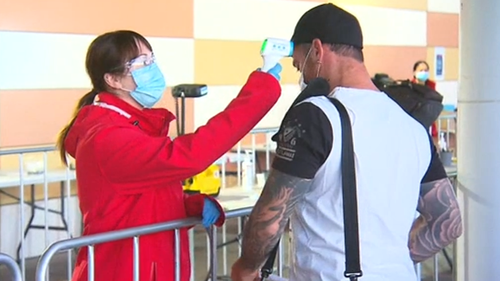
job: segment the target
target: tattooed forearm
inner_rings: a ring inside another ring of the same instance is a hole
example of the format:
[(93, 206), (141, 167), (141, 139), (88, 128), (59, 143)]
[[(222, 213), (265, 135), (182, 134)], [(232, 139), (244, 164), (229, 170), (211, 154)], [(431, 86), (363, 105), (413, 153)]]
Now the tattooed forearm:
[(242, 259), (247, 267), (252, 270), (258, 270), (265, 261), (269, 254), (280, 238), (287, 223), (289, 217), (299, 199), (309, 190), (311, 184), (311, 180), (294, 177), (280, 172), (276, 170), (272, 170), (261, 195), (253, 210), (245, 227), (242, 246)]
[(458, 238), (462, 233), (462, 222), (459, 207), (453, 190), (453, 186), (448, 179), (443, 179), (421, 185), (421, 192), (418, 205), (418, 211), (422, 214), (414, 223), (410, 235), (409, 247), (411, 256), (414, 262), (420, 262), (431, 257)]

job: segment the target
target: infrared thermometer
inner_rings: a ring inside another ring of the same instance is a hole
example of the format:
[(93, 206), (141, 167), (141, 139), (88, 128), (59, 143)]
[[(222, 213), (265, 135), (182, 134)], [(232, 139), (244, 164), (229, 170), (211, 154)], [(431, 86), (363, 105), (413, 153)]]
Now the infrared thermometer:
[(274, 38), (266, 38), (262, 44), (260, 53), (263, 59), (264, 64), (261, 70), (265, 72), (269, 71), (272, 68), (284, 57), (291, 57), (293, 54), (294, 45), (292, 41), (282, 39)]

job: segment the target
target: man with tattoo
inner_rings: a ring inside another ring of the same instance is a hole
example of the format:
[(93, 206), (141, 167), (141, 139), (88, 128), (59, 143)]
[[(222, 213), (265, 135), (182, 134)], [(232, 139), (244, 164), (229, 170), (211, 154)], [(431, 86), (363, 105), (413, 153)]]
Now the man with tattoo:
[[(363, 41), (360, 25), (354, 16), (328, 2), (306, 12), (297, 23), (292, 39), (295, 45), (293, 64), (302, 74), (303, 84), (308, 83), (285, 116), (279, 131), (272, 139), (277, 142), (276, 154), (269, 177), (245, 227), (241, 256), (232, 267), (232, 281), (255, 280), (259, 275), (259, 270), (282, 235), (289, 220), (293, 235), (290, 281), (335, 281), (344, 280), (345, 261), (342, 195), (340, 161), (342, 141), (339, 113), (326, 96), (334, 97), (344, 104), (351, 118), (356, 166), (361, 265), (364, 281), (417, 281), (413, 265), (434, 255), (461, 235), (462, 227), (460, 212), (452, 187), (427, 130), (372, 84), (369, 74), (363, 62)], [(421, 213), (420, 217), (415, 221), (415, 209)]]

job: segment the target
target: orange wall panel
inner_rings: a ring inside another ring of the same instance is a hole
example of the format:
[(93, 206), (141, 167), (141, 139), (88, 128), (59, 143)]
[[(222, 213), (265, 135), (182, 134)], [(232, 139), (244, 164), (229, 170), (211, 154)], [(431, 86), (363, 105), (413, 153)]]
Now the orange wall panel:
[(455, 14), (435, 13), (428, 13), (427, 18), (427, 43), (429, 47), (439, 46), (444, 47), (458, 47), (459, 43), (459, 15)]
[(193, 0), (149, 0), (145, 1), (125, 0), (71, 0), (67, 1), (45, 0), (38, 1), (24, 0), (2, 0), (0, 4), (0, 30), (84, 34), (98, 34), (119, 29), (132, 29), (146, 36), (193, 38)]
[[(0, 147), (27, 146), (54, 143), (60, 130), (65, 126), (70, 119), (77, 102), (81, 96), (85, 94), (86, 90), (70, 90), (72, 89), (58, 90), (28, 90), (0, 91)], [(194, 126), (193, 100), (187, 100), (186, 105), (186, 132), (192, 131)], [(163, 99), (159, 102), (158, 107), (164, 107), (175, 113), (175, 102), (170, 93), (170, 89), (167, 89)], [(175, 121), (171, 123), (170, 131), (170, 135), (176, 135)]]
[(427, 47), (406, 47), (384, 46), (367, 46), (364, 50), (365, 60), (368, 70), (372, 76), (376, 73), (385, 73), (394, 78), (399, 79), (408, 79), (412, 77), (412, 69), (413, 65), (416, 61), (426, 59), (427, 55)]

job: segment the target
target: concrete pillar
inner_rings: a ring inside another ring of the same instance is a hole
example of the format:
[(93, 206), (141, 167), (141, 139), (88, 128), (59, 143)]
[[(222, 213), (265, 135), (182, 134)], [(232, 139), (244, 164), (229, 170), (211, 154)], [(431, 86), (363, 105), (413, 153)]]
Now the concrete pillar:
[(465, 231), (457, 246), (456, 276), (458, 281), (500, 280), (500, 86), (500, 0), (461, 0), (460, 31), (460, 73), (458, 103), (458, 193), (462, 206)]

